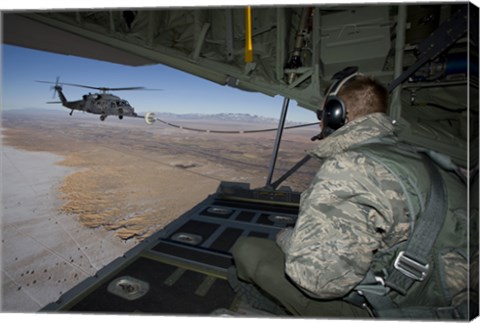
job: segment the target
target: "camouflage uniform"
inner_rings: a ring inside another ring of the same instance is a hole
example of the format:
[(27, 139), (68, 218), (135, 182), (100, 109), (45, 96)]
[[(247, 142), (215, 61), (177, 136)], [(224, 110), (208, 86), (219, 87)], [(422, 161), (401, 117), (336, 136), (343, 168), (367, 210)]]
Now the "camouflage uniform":
[[(412, 201), (409, 209), (403, 189), (394, 176), (381, 164), (365, 156), (359, 147), (356, 151), (353, 147), (373, 138), (393, 137), (393, 126), (388, 117), (380, 112), (350, 122), (322, 141), (312, 153), (325, 161), (309, 188), (302, 195), (299, 217), (295, 228), (281, 235), (277, 242), (286, 256), (286, 272), (293, 281), (308, 294), (319, 299), (330, 299), (344, 296), (363, 280), (374, 259), (374, 254), (380, 250), (386, 250), (406, 240), (409, 235), (414, 216), (422, 211), (429, 188), (429, 179), (421, 164), (415, 168), (406, 168), (406, 172), (418, 172), (413, 176), (424, 179), (418, 181), (419, 191)], [(465, 258), (454, 252), (443, 254), (448, 286), (454, 296), (466, 287), (467, 263)], [(462, 185), (457, 185), (456, 193), (449, 190), (450, 199), (457, 204), (457, 215), (454, 220), (454, 226), (466, 226), (466, 192)], [(454, 185), (450, 175), (445, 175), (448, 187)], [(413, 216), (408, 215), (410, 210), (414, 210)]]
[[(312, 154), (317, 157), (325, 160), (309, 188), (302, 194), (299, 217), (295, 229), (285, 232), (277, 242), (286, 256), (286, 273), (300, 287), (309, 294), (317, 298), (324, 299), (343, 297), (363, 279), (372, 261), (373, 251), (406, 239), (409, 231), (409, 220), (404, 212), (404, 207), (399, 207), (404, 203), (400, 188), (396, 190), (386, 190), (389, 184), (396, 181), (392, 175), (381, 165), (373, 163), (357, 152), (348, 152), (350, 147), (374, 138), (393, 136), (393, 127), (389, 119), (383, 114), (377, 113), (353, 121), (320, 142)], [(383, 241), (382, 233), (389, 232), (392, 241)]]
[[(310, 299), (318, 304), (317, 315), (321, 315), (322, 307), (322, 300), (340, 300), (364, 279), (367, 272), (376, 261), (375, 256), (407, 239), (410, 233), (414, 218), (423, 208), (429, 188), (428, 184), (419, 185), (417, 194), (407, 203), (403, 188), (393, 174), (380, 163), (370, 158), (354, 147), (370, 140), (387, 137), (395, 139), (393, 126), (390, 119), (384, 113), (375, 113), (352, 121), (321, 141), (311, 154), (324, 161), (322, 165), (308, 189), (302, 194), (299, 217), (294, 228), (282, 231), (277, 238), (277, 244), (283, 252), (285, 259), (285, 271), (290, 280)], [(466, 288), (467, 281), (467, 265), (466, 259), (454, 252), (446, 252), (443, 257), (448, 286), (452, 295), (456, 295)], [(420, 161), (418, 167), (406, 167), (407, 172), (412, 171), (424, 182), (429, 183), (428, 176)], [(460, 206), (466, 206), (466, 193), (460, 190), (450, 198), (458, 200)], [(268, 292), (268, 288), (253, 278), (238, 276), (254, 282)], [(466, 220), (466, 216), (453, 222), (453, 226), (462, 226)], [(402, 304), (406, 298), (400, 296), (397, 303)], [(459, 219), (465, 210), (460, 207)], [(295, 312), (302, 314), (302, 309), (296, 308)], [(328, 302), (324, 302), (324, 309), (328, 308)], [(236, 258), (234, 252), (235, 262), (243, 261)], [(409, 299), (405, 303), (418, 301)], [(276, 297), (283, 303), (281, 296)], [(291, 304), (286, 307), (291, 311)]]

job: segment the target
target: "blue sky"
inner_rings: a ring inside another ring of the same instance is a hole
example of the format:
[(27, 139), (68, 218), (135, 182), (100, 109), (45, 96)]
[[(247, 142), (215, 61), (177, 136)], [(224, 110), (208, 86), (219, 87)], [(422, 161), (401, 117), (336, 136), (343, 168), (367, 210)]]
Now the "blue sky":
[[(119, 87), (142, 86), (153, 89), (162, 89), (162, 91), (123, 91), (114, 93), (129, 101), (137, 112), (168, 112), (181, 114), (190, 113), (203, 113), (207, 114), (224, 113), (246, 113), (278, 118), (282, 109), (283, 98), (278, 96), (273, 98), (262, 94), (247, 92), (217, 84), (162, 65), (133, 67), (71, 56), (57, 54), (2, 44), (2, 108), (7, 110), (28, 107), (43, 109), (61, 108), (60, 105), (45, 104), (52, 99), (52, 92), (49, 85), (35, 82), (37, 80), (55, 81), (58, 75), (61, 82), (81, 84), (98, 87)], [(291, 100), (287, 118), (292, 121), (316, 122), (315, 114), (310, 111), (296, 106), (295, 102)], [(64, 86), (64, 93), (68, 100), (77, 100), (90, 90), (76, 87)]]

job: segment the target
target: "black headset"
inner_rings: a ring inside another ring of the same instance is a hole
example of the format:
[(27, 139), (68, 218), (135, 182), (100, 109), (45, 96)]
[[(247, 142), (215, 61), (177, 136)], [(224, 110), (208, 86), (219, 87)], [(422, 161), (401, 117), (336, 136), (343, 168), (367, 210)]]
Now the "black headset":
[(347, 111), (344, 103), (337, 95), (340, 90), (345, 83), (356, 76), (362, 74), (357, 72), (359, 67), (354, 66), (352, 67), (348, 67), (336, 73), (332, 78), (333, 82), (326, 92), (324, 103), (322, 110), (317, 110), (317, 115), (322, 122), (323, 127), (322, 131), (323, 137), (326, 137), (345, 124), (347, 115)]

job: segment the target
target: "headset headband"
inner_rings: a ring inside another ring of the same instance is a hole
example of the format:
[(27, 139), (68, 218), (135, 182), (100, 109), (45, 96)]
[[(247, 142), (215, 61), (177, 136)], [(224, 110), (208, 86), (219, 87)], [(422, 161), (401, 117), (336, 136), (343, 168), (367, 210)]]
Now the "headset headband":
[(358, 73), (356, 72), (352, 74), (341, 80), (339, 80), (332, 85), (333, 89), (332, 89), (328, 92), (328, 96), (337, 96), (338, 92), (339, 92), (343, 85), (351, 79), (359, 75), (361, 75), (361, 73)]
[(358, 73), (358, 67), (354, 66), (352, 66), (344, 69), (336, 73), (332, 78), (332, 80), (336, 80), (330, 87), (327, 92), (327, 96), (336, 96), (343, 85), (349, 80), (358, 75), (361, 75), (361, 73)]

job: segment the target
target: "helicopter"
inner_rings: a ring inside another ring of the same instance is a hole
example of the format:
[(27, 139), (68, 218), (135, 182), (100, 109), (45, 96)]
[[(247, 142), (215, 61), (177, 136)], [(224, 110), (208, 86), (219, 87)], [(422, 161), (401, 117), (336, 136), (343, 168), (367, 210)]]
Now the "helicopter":
[[(72, 115), (74, 110), (77, 110), (89, 113), (100, 115), (100, 120), (104, 121), (108, 115), (116, 115), (121, 120), (125, 116), (136, 117), (138, 116), (134, 109), (127, 100), (125, 100), (115, 95), (108, 93), (108, 91), (141, 90), (146, 90), (146, 87), (125, 87), (119, 88), (97, 87), (85, 85), (69, 83), (59, 83), (59, 78), (57, 78), (56, 82), (42, 81), (36, 81), (42, 83), (55, 84), (52, 88), (54, 91), (54, 97), (56, 93), (61, 101), (57, 102), (46, 102), (49, 103), (60, 103), (65, 107), (71, 110), (69, 115)], [(90, 93), (83, 95), (81, 100), (73, 101), (68, 101), (62, 91), (62, 86), (65, 85), (79, 87), (98, 90), (101, 93)]]

